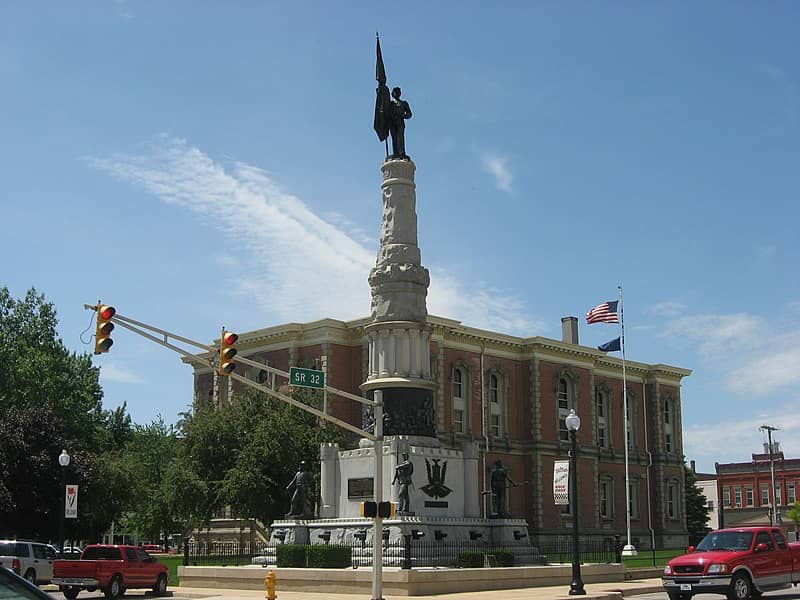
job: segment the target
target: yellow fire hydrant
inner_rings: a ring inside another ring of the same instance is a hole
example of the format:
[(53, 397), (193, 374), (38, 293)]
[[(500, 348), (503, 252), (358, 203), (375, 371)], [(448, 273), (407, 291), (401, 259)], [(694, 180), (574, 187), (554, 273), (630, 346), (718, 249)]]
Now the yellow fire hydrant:
[(276, 579), (275, 575), (273, 571), (269, 571), (267, 575), (264, 580), (265, 590), (265, 598), (268, 600), (274, 600), (277, 598), (276, 593)]

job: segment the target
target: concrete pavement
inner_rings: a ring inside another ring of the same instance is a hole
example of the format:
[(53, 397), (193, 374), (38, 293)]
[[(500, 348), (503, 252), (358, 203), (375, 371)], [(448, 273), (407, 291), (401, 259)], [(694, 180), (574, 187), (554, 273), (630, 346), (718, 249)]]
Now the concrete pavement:
[[(419, 600), (515, 600), (531, 599), (542, 600), (575, 600), (568, 594), (569, 586), (530, 587), (521, 589), (510, 589), (417, 596), (384, 595), (385, 600), (396, 600), (413, 598)], [(581, 597), (587, 600), (619, 600), (623, 597), (662, 591), (660, 578), (653, 578), (620, 582), (584, 584), (588, 595)], [(188, 587), (170, 587), (175, 598), (187, 598), (195, 600), (209, 599), (236, 600), (262, 600), (266, 597), (264, 591), (234, 590)], [(370, 594), (348, 594), (281, 591), (278, 580), (277, 595), (278, 600), (370, 600)]]

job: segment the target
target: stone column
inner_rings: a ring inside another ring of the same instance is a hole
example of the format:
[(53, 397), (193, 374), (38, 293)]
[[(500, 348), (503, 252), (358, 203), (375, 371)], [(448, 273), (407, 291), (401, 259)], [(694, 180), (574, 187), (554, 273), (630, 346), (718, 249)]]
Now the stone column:
[(372, 323), (365, 328), (370, 347), (371, 364), (377, 363), (377, 369), (370, 367), (366, 382), (360, 387), (366, 392), (382, 389), (386, 419), (384, 434), (435, 437), (433, 397), (434, 382), (431, 375), (430, 354), (430, 330), (426, 324), (427, 315), (426, 300), (429, 278), (428, 270), (422, 266), (417, 239), (416, 200), (414, 178), (415, 164), (409, 160), (388, 160), (383, 165), (381, 238), (376, 263), (368, 278), (372, 295)]
[(335, 518), (337, 515), (337, 509), (338, 499), (336, 491), (337, 485), (338, 463), (338, 445), (331, 443), (323, 443), (320, 448), (321, 467), (320, 478), (320, 518)]

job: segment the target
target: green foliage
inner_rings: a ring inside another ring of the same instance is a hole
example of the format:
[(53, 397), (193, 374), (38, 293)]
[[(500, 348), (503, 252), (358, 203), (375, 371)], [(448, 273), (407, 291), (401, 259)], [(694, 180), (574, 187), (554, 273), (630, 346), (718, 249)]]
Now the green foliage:
[(484, 566), (484, 558), (485, 554), (483, 552), (475, 551), (461, 551), (457, 557), (457, 567), (462, 568), (480, 568)]
[[(236, 401), (219, 407), (199, 410), (191, 417), (187, 415), (182, 423), (184, 436), (183, 459), (187, 467), (192, 469), (198, 481), (208, 483), (191, 511), (201, 523), (222, 506), (230, 505), (237, 514), (262, 519), (266, 524), (284, 515), (290, 501), (286, 488), (302, 459), (312, 465), (317, 464), (321, 442), (335, 442), (344, 445), (351, 439), (340, 430), (329, 425), (320, 426), (316, 417), (264, 394), (248, 391), (237, 396)], [(297, 390), (295, 399), (314, 404), (316, 397), (312, 390)]]
[(276, 547), (276, 562), (278, 567), (306, 567), (306, 553), (304, 545), (294, 544), (285, 544)]
[(707, 500), (700, 489), (696, 484), (697, 478), (694, 472), (684, 464), (684, 480), (686, 512), (686, 524), (687, 530), (690, 536), (702, 536), (709, 531), (707, 524), (709, 509), (707, 504)]
[[(60, 478), (79, 486), (78, 521), (66, 521), (66, 536), (96, 540), (119, 513), (127, 486), (124, 475), (117, 470), (108, 455), (120, 451), (130, 436), (130, 419), (124, 405), (110, 412), (102, 410), (102, 390), (99, 384), (99, 371), (88, 354), (79, 355), (69, 352), (56, 334), (57, 321), (55, 307), (32, 288), (21, 301), (13, 299), (6, 287), (0, 287), (0, 529), (5, 535), (55, 540), (58, 536), (59, 515), (65, 501)], [(60, 467), (57, 456), (66, 448), (72, 459), (68, 468)]]
[(307, 564), (309, 568), (347, 568), (351, 566), (351, 549), (349, 546), (337, 545), (327, 545), (318, 544), (306, 546), (306, 554)]
[(504, 567), (510, 567), (514, 565), (514, 555), (512, 551), (505, 549), (493, 549), (487, 551), (487, 554), (492, 555), (496, 558), (497, 566)]
[(795, 501), (793, 505), (786, 511), (786, 516), (794, 522), (795, 533), (797, 532), (800, 526), (800, 501)]

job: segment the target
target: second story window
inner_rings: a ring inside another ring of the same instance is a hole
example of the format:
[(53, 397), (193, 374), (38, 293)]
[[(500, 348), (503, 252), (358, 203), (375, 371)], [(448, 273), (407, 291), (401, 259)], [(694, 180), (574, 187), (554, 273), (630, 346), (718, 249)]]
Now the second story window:
[(452, 401), (452, 424), (454, 433), (466, 433), (468, 429), (467, 416), (466, 385), (466, 372), (463, 367), (455, 366), (452, 371), (451, 391)]
[(491, 435), (496, 436), (502, 436), (505, 432), (505, 382), (501, 375), (490, 371), (488, 384), (489, 386), (489, 422)]
[(571, 400), (570, 396), (569, 383), (566, 378), (562, 377), (558, 380), (557, 401), (559, 425), (559, 439), (565, 441), (569, 441), (569, 433), (566, 426), (566, 418), (569, 414), (569, 410), (571, 407)]
[(606, 390), (598, 388), (595, 395), (596, 407), (597, 445), (602, 448), (606, 448), (610, 446), (609, 433), (609, 418), (608, 414), (609, 408), (609, 395)]

